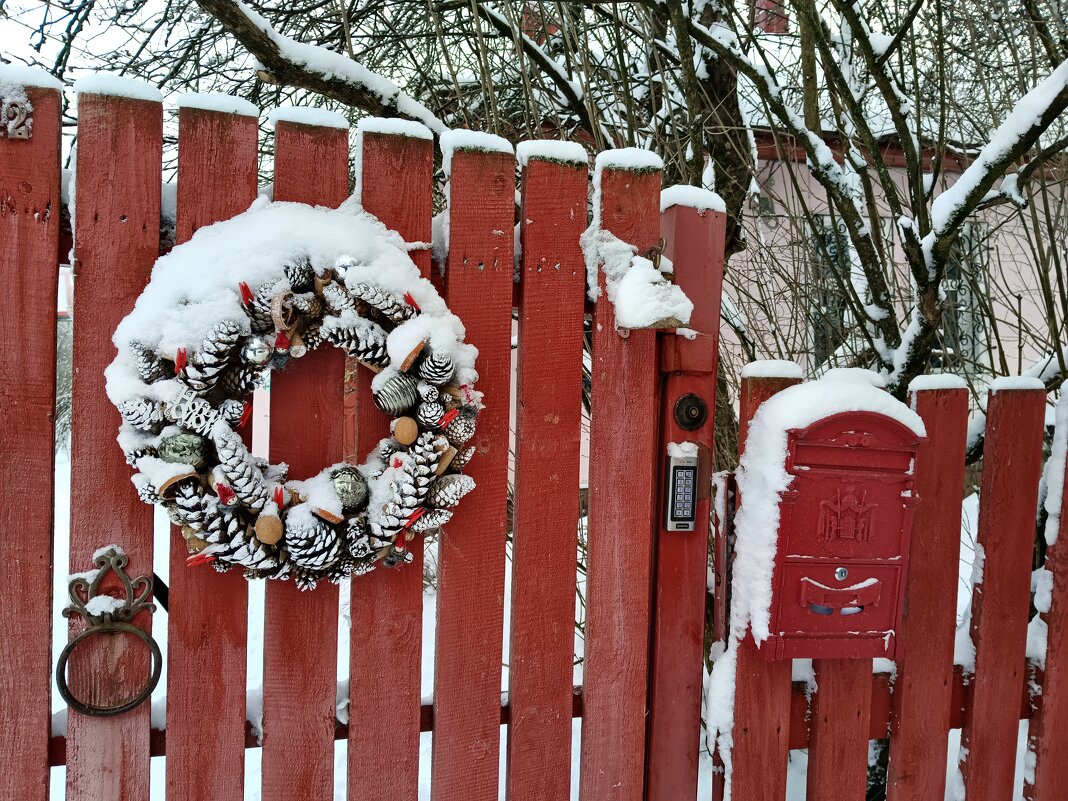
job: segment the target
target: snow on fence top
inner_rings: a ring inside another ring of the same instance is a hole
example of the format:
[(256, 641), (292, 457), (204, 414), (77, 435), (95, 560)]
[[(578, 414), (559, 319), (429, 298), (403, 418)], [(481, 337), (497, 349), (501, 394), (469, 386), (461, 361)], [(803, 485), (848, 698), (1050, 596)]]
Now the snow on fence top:
[(595, 173), (605, 169), (620, 169), (634, 171), (659, 170), (663, 168), (663, 161), (660, 156), (651, 151), (632, 147), (607, 150), (597, 155), (595, 161)]
[(825, 417), (843, 412), (868, 411), (890, 416), (922, 437), (926, 434), (924, 424), (917, 414), (883, 390), (884, 380), (876, 373), (861, 369), (831, 369), (818, 380), (790, 387), (776, 394), (760, 406), (749, 426), (745, 449), (736, 475), (738, 490), (743, 500), (736, 518), (736, 554), (733, 571), (731, 621), (732, 636), (740, 639), (751, 626), (754, 641), (759, 645), (769, 636), (772, 573), (778, 542), (780, 496), (790, 487), (793, 478), (786, 472), (787, 432), (802, 429)]
[(1047, 546), (1053, 546), (1058, 539), (1060, 522), (1063, 511), (1063, 493), (1066, 470), (1068, 466), (1068, 393), (1063, 391), (1055, 412), (1055, 426), (1054, 439), (1050, 456), (1045, 467), (1044, 480), (1046, 491), (1044, 506), (1047, 513), (1047, 517), (1044, 535)]
[(662, 213), (672, 206), (681, 206), (693, 208), (700, 212), (711, 211), (726, 213), (725, 201), (715, 192), (698, 187), (686, 185), (675, 185), (664, 189), (661, 193), (660, 209)]
[(941, 374), (935, 374), (918, 376), (911, 381), (908, 387), (909, 392), (915, 392), (931, 390), (966, 389), (967, 384), (962, 377), (952, 374), (945, 373)]
[(372, 133), (404, 136), (424, 140), (431, 140), (433, 136), (431, 130), (421, 123), (415, 121), (393, 118), (368, 117), (360, 120), (357, 124), (357, 134)]
[(175, 105), (179, 110), (184, 108), (212, 111), (250, 117), (259, 117), (260, 109), (245, 99), (222, 93), (198, 93), (193, 92), (182, 94)]
[(588, 156), (584, 148), (579, 143), (554, 140), (527, 140), (519, 143), (516, 147), (516, 155), (519, 168), (526, 167), (530, 159), (538, 159), (568, 164), (588, 165)]
[(276, 108), (269, 113), (267, 122), (271, 128), (275, 128), (279, 122), (286, 122), (312, 126), (317, 126), (348, 130), (350, 126), (348, 119), (342, 114), (330, 110), (318, 108), (287, 105)]
[(1018, 376), (1004, 376), (994, 379), (989, 386), (989, 393), (994, 394), (1000, 391), (1033, 390), (1041, 390), (1045, 391), (1045, 386), (1041, 380), (1035, 377), (1026, 375)]
[(162, 93), (157, 88), (146, 82), (128, 77), (105, 73), (98, 73), (76, 80), (73, 87), (76, 95), (87, 94), (95, 94), (156, 102), (162, 103), (163, 99)]
[(0, 96), (11, 97), (22, 94), (23, 88), (30, 87), (62, 90), (64, 86), (62, 82), (41, 68), (17, 65), (0, 64)]
[(511, 144), (501, 136), (488, 133), (463, 129), (450, 129), (442, 132), (440, 136), (440, 147), (443, 158), (443, 169), (446, 175), (451, 174), (451, 162), (453, 154), (456, 150), (467, 151), (498, 152), (511, 154), (514, 152)]
[(758, 360), (747, 363), (741, 369), (741, 378), (784, 378), (799, 379), (803, 378), (803, 370), (797, 363), (787, 360)]

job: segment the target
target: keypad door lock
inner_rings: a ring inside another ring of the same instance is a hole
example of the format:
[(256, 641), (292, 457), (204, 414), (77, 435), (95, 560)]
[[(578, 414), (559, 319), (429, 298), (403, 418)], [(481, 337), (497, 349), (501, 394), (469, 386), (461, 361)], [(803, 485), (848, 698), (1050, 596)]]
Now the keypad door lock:
[(691, 531), (695, 530), (696, 514), (696, 497), (698, 466), (697, 456), (674, 455), (669, 457), (668, 463), (666, 513), (667, 517), (665, 527), (667, 531)]

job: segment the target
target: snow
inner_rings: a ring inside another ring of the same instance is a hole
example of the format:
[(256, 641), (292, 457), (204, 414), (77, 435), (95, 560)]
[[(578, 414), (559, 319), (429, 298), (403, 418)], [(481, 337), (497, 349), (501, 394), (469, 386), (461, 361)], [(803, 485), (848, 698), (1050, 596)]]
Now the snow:
[(682, 206), (696, 209), (701, 212), (709, 210), (722, 213), (726, 212), (725, 201), (717, 194), (704, 188), (687, 185), (675, 185), (662, 190), (660, 200), (661, 213), (673, 206)]
[(107, 614), (114, 614), (123, 608), (126, 602), (125, 599), (116, 598), (108, 595), (97, 595), (89, 600), (85, 607), (88, 614), (98, 617)]
[(959, 177), (956, 182), (933, 201), (931, 208), (932, 232), (925, 240), (944, 234), (947, 227), (968, 196), (986, 178), (996, 162), (1004, 158), (1030, 130), (1040, 123), (1040, 119), (1055, 99), (1068, 85), (1068, 61), (1064, 61), (1049, 75), (1018, 101), (975, 160)]
[(991, 394), (1003, 391), (1036, 390), (1045, 391), (1045, 387), (1040, 379), (1026, 375), (1020, 376), (1005, 376), (994, 379), (989, 386), (989, 390)]
[(254, 104), (242, 98), (220, 93), (185, 93), (179, 97), (175, 105), (179, 109), (198, 109), (258, 118), (260, 111)]
[(8, 98), (22, 94), (22, 89), (28, 87), (62, 90), (64, 86), (63, 82), (41, 68), (11, 64), (0, 63), (0, 96)]
[(587, 165), (589, 160), (586, 152), (580, 143), (552, 140), (528, 140), (517, 143), (516, 150), (517, 162), (520, 168), (526, 167), (531, 159), (535, 159), (572, 164)]
[(802, 379), (804, 375), (801, 366), (792, 361), (786, 360), (758, 360), (747, 363), (741, 369), (741, 378), (779, 378)]
[(681, 459), (688, 458), (696, 458), (698, 455), (698, 447), (696, 443), (687, 441), (681, 443), (669, 442), (666, 447), (668, 458), (677, 458)]
[(163, 95), (157, 88), (146, 82), (128, 77), (105, 73), (97, 73), (74, 81), (74, 88), (75, 95), (88, 94), (95, 94), (149, 101), (162, 103)]
[(467, 151), (494, 152), (511, 154), (514, 152), (512, 146), (507, 140), (500, 136), (488, 133), (463, 129), (452, 129), (441, 132), (439, 141), (443, 162), (443, 169), (447, 175), (451, 174), (451, 164), (454, 151)]
[(935, 390), (967, 389), (967, 384), (964, 379), (956, 375), (948, 373), (935, 374), (918, 376), (911, 381), (908, 388), (910, 392), (915, 392)]
[(333, 128), (348, 130), (350, 126), (347, 117), (337, 112), (320, 108), (293, 106), (281, 106), (269, 112), (268, 123), (270, 127), (275, 128), (278, 122), (287, 122), (305, 125)]
[(1068, 392), (1062, 391), (1061, 397), (1056, 407), (1054, 437), (1050, 456), (1045, 465), (1043, 477), (1046, 490), (1044, 505), (1047, 516), (1044, 535), (1047, 546), (1053, 546), (1058, 540), (1063, 511), (1063, 493), (1068, 462)]
[(631, 147), (606, 150), (597, 155), (595, 159), (595, 171), (599, 172), (608, 169), (614, 169), (634, 171), (662, 170), (664, 165), (662, 158), (652, 151)]
[(416, 121), (392, 118), (368, 117), (360, 120), (357, 124), (357, 133), (372, 133), (396, 135), (425, 140), (433, 140), (433, 134), (429, 128)]
[(863, 410), (886, 415), (901, 423), (919, 436), (925, 436), (924, 423), (912, 410), (879, 388), (882, 378), (871, 371), (856, 369), (834, 369), (818, 380), (790, 387), (776, 394), (761, 406), (750, 424), (746, 447), (737, 472), (738, 491), (745, 500), (736, 516), (736, 554), (732, 587), (731, 631), (734, 638), (741, 638), (749, 628), (758, 646), (769, 636), (772, 573), (778, 542), (780, 496), (789, 488), (793, 478), (785, 470), (788, 431), (805, 428), (820, 419), (838, 413)]

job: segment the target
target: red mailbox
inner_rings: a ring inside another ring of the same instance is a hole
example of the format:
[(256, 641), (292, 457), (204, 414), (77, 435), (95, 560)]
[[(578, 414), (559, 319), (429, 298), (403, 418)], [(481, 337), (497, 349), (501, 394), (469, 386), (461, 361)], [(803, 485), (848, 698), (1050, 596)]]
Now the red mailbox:
[(780, 501), (780, 525), (772, 583), (769, 638), (760, 649), (767, 659), (808, 658), (895, 658), (895, 635), (901, 617), (914, 505), (918, 502), (914, 489), (915, 457), (921, 437), (901, 422), (879, 413), (861, 411), (831, 415), (803, 429), (788, 431), (785, 469), (794, 479)]

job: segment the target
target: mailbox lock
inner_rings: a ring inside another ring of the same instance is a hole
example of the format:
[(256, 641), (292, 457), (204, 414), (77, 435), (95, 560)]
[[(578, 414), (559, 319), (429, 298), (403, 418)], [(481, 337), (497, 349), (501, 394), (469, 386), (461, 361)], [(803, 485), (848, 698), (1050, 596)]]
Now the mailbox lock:
[(839, 581), (844, 581), (848, 577), (849, 573), (848, 569), (844, 567), (837, 567), (834, 573), (835, 578)]
[(674, 406), (674, 417), (678, 426), (685, 430), (695, 430), (701, 427), (706, 422), (708, 415), (707, 404), (702, 398), (692, 393), (688, 393), (677, 400)]

